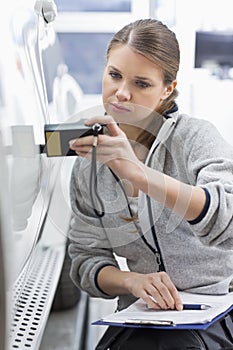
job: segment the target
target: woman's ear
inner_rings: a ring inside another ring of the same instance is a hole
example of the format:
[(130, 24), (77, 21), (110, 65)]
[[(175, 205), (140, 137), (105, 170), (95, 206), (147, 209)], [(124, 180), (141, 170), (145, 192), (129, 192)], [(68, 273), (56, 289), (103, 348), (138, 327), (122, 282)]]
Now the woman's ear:
[(166, 86), (164, 94), (164, 99), (168, 98), (172, 93), (175, 88), (176, 88), (177, 84), (177, 80), (174, 80), (172, 83), (167, 86)]

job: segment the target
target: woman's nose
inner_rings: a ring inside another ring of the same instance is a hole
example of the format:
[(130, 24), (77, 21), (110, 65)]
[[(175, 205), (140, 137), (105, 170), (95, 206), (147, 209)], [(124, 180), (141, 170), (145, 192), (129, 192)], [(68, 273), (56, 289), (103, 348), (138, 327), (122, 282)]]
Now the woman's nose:
[(125, 84), (121, 84), (118, 88), (115, 94), (118, 100), (121, 101), (129, 101), (131, 98), (131, 93), (127, 85)]

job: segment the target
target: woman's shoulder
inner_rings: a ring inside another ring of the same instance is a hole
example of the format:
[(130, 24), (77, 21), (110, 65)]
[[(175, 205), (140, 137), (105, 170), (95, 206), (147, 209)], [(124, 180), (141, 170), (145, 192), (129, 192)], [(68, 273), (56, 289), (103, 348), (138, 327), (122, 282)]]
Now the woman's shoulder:
[(184, 130), (185, 132), (190, 131), (204, 130), (210, 128), (214, 130), (216, 128), (213, 123), (207, 120), (202, 118), (194, 117), (185, 113), (180, 113), (177, 118), (177, 122), (176, 123), (181, 131)]
[(181, 143), (180, 142), (184, 145), (186, 144), (187, 148), (190, 149), (194, 146), (196, 148), (201, 149), (204, 147), (211, 148), (223, 152), (223, 148), (227, 154), (233, 155), (233, 147), (225, 140), (223, 136), (214, 124), (208, 120), (190, 116), (190, 115), (184, 113), (180, 113), (177, 118), (176, 123), (173, 134), (173, 141)]
[(192, 137), (203, 138), (209, 140), (213, 138), (222, 139), (223, 141), (223, 138), (216, 126), (211, 122), (205, 119), (194, 117), (184, 113), (180, 113), (177, 118), (176, 123), (174, 130), (174, 135), (181, 137), (187, 140), (194, 138)]

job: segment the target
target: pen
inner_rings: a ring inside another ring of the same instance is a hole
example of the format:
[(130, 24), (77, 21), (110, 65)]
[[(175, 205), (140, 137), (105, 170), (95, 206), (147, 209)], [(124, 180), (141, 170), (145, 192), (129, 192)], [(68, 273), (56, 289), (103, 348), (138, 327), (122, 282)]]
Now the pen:
[(210, 305), (202, 304), (183, 304), (183, 310), (205, 310), (210, 308), (211, 307)]
[[(210, 308), (212, 306), (205, 304), (185, 304), (184, 302), (183, 306), (183, 310), (205, 310)], [(157, 303), (157, 301), (150, 295), (149, 294), (150, 299), (155, 303)], [(149, 306), (148, 308), (150, 308)]]

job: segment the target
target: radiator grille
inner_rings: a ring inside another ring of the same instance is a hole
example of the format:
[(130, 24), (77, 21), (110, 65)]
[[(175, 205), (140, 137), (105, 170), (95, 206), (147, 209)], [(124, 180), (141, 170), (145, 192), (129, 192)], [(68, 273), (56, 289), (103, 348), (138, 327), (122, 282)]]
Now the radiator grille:
[(18, 280), (14, 288), (13, 295), (13, 308), (12, 323), (10, 329), (10, 349), (31, 349), (35, 350), (39, 345), (48, 316), (59, 277), (64, 257), (64, 248), (62, 247), (55, 249), (48, 248), (44, 249), (38, 247), (33, 258)]

